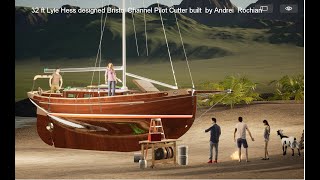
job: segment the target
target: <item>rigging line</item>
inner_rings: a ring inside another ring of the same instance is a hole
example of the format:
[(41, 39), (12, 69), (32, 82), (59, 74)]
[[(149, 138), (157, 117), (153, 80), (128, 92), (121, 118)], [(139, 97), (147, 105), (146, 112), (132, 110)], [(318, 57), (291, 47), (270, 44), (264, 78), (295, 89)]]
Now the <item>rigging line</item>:
[[(132, 16), (133, 26), (135, 38), (136, 46), (137, 55), (140, 56), (138, 43), (136, 31), (135, 24), (134, 16), (134, 12), (131, 13)], [(130, 5), (132, 8), (132, 0), (130, 0)]]
[[(93, 67), (97, 67), (97, 63), (99, 55), (99, 54), (101, 51), (101, 47), (103, 35), (104, 29), (105, 31), (106, 21), (108, 13), (107, 12), (104, 20), (104, 24), (103, 28), (101, 32), (100, 38), (98, 51), (96, 57), (95, 66)], [(91, 86), (92, 86), (94, 74), (95, 74), (95, 72), (94, 70), (91, 78), (91, 84), (90, 82)], [(101, 13), (101, 20), (102, 22), (103, 13)]]
[(203, 115), (209, 111), (220, 102), (227, 96), (230, 94), (228, 93), (224, 96), (218, 101), (203, 113), (197, 118), (196, 118), (195, 122), (198, 118), (200, 120)]
[[(102, 21), (103, 13), (101, 15), (101, 37), (103, 37), (104, 29), (105, 31), (106, 22), (108, 15), (107, 11), (106, 14), (103, 24), (104, 23), (103, 27), (102, 25)], [(101, 72), (97, 72), (99, 73), (98, 84), (98, 91), (99, 103), (100, 103), (100, 87), (99, 85), (101, 84), (101, 80), (100, 75), (101, 77)], [(101, 44), (102, 39), (101, 38), (100, 45), (100, 53), (99, 68), (100, 70), (101, 65), (102, 49), (102, 42)], [(101, 0), (102, 8), (104, 7), (103, 4), (103, 0)], [(100, 108), (100, 113), (102, 110), (102, 108), (100, 104), (99, 108)], [(89, 98), (91, 98), (91, 95), (89, 95)], [(110, 4), (110, 0), (109, 1), (109, 6)]]
[[(192, 88), (195, 89), (194, 82), (192, 76), (191, 71), (188, 60), (185, 48), (183, 39), (181, 33), (180, 27), (178, 21), (176, 13), (174, 11), (174, 14), (178, 30), (181, 42), (183, 49), (184, 54), (188, 69), (192, 84)], [(174, 6), (173, 1), (171, 0), (172, 6), (173, 8)]]
[[(101, 66), (102, 56), (102, 39), (106, 24), (107, 16), (108, 18), (108, 14), (106, 11), (106, 15), (104, 21), (102, 21), (103, 20), (102, 16), (103, 18), (103, 13), (101, 13), (101, 26), (100, 25), (101, 29), (101, 40), (99, 46), (100, 50), (99, 57), (100, 58), (99, 61), (99, 70)], [(101, 75), (99, 71), (98, 85), (100, 85), (101, 83), (101, 76), (100, 78)], [(102, 8), (104, 7), (103, 4), (103, 0), (101, 0)], [(108, 7), (109, 7), (111, 3), (110, 0), (109, 0), (109, 4)], [(100, 89), (100, 87), (98, 86), (98, 92), (101, 92), (99, 91)], [(99, 95), (100, 98), (100, 93), (98, 93)], [(106, 7), (107, 9), (107, 4)]]
[[(96, 68), (97, 62), (99, 55), (100, 52), (100, 56), (99, 67), (100, 69), (101, 59), (101, 49), (103, 36), (106, 24), (107, 16), (108, 18), (108, 14), (106, 11), (106, 17), (105, 15), (104, 24), (102, 28), (103, 13), (101, 11), (101, 20), (100, 18), (101, 24), (101, 29), (100, 33), (101, 31), (100, 37), (99, 46), (96, 58), (95, 65), (94, 67)], [(91, 78), (91, 83), (90, 83), (92, 87), (93, 79), (95, 71), (94, 70)], [(100, 71), (99, 74), (99, 79), (98, 86), (100, 83)], [(91, 99), (91, 95), (89, 95), (89, 102)], [(103, 7), (103, 0), (101, 0), (102, 4), (102, 9)], [(90, 106), (91, 114), (92, 112), (92, 107)], [(98, 93), (99, 97), (99, 101), (100, 99), (100, 93)], [(109, 6), (110, 4), (110, 0), (109, 1)], [(99, 86), (98, 87), (99, 89)]]
[[(146, 49), (147, 57), (149, 53), (148, 46), (147, 35), (147, 31), (146, 20), (145, 11), (143, 11), (144, 18), (145, 30), (145, 35)], [(143, 0), (143, 6), (145, 9), (145, 0)]]
[[(170, 51), (167, 38), (165, 29), (162, 16), (161, 9), (159, 12), (160, 17), (163, 30), (165, 39), (168, 52), (168, 55), (170, 60), (172, 72), (173, 74), (176, 87), (177, 87), (177, 83), (174, 70), (173, 67), (173, 65)], [(160, 5), (158, 0), (157, 1), (158, 7), (160, 10)]]
[[(103, 24), (103, 11), (101, 11), (100, 27), (100, 33), (103, 34), (103, 26), (102, 28)], [(100, 99), (100, 92), (99, 94), (100, 90), (100, 85), (99, 87), (100, 83), (100, 78), (101, 74), (102, 73), (98, 72), (98, 91), (99, 101)], [(102, 49), (102, 43), (100, 43), (100, 47), (99, 60), (99, 67), (100, 69), (101, 61), (101, 57), (102, 51), (101, 53)], [(101, 6), (103, 9), (103, 0), (101, 0)]]

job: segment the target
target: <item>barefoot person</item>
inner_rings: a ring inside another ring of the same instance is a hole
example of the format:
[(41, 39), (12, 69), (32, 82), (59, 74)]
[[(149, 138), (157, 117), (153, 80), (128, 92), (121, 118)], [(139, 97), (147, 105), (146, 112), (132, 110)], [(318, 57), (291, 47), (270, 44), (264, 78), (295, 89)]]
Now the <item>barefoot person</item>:
[(261, 159), (264, 160), (269, 160), (268, 147), (269, 138), (270, 134), (270, 128), (269, 124), (267, 120), (263, 120), (264, 126), (264, 133), (265, 149), (264, 158)]
[(221, 130), (220, 126), (216, 124), (216, 118), (212, 118), (212, 121), (213, 125), (209, 128), (205, 130), (205, 132), (209, 132), (210, 130), (210, 147), (209, 152), (210, 152), (209, 156), (209, 160), (208, 163), (212, 163), (212, 157), (213, 153), (212, 152), (214, 146), (215, 152), (215, 158), (214, 163), (217, 163), (218, 155), (218, 148), (219, 138), (221, 134)]
[[(114, 96), (115, 94), (115, 84), (117, 83), (117, 79), (115, 70), (114, 70), (112, 62), (111, 64), (110, 62), (107, 66), (107, 68), (105, 74), (105, 82), (108, 83), (108, 96)], [(112, 89), (112, 94), (111, 92)]]
[[(60, 73), (60, 68), (56, 68), (54, 73), (52, 75), (49, 81), (49, 85), (51, 89), (51, 93), (55, 93), (60, 91), (58, 90), (61, 89), (63, 82), (62, 76), (58, 73)], [(61, 83), (59, 82), (61, 81)], [(59, 84), (60, 83), (60, 86)]]
[[(246, 138), (246, 132), (247, 130), (250, 136), (252, 141), (254, 141), (254, 139), (251, 134), (246, 123), (242, 122), (244, 118), (240, 117), (238, 119), (239, 122), (236, 124), (234, 134), (234, 141), (236, 141), (238, 149), (239, 157), (239, 162), (241, 162), (241, 144), (246, 150), (246, 162), (248, 162), (248, 144)], [(237, 134), (237, 138), (236, 140), (236, 136)]]

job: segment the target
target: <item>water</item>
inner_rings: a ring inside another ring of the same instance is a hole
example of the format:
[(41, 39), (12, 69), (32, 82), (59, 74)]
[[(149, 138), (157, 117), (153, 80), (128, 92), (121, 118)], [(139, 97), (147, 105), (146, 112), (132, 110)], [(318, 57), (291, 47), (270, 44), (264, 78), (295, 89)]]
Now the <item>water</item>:
[(22, 117), (16, 116), (15, 119), (15, 128), (18, 129), (16, 128), (21, 128), (31, 126), (35, 124), (36, 122), (36, 117)]

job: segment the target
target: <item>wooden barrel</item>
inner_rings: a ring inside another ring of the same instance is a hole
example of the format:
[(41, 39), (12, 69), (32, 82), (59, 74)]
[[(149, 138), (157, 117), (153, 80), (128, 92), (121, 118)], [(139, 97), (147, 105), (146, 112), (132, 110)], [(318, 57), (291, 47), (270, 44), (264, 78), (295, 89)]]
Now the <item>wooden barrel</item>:
[(158, 160), (170, 158), (168, 155), (168, 149), (164, 147), (162, 148), (158, 148), (154, 151), (155, 155), (155, 160)]
[(171, 147), (166, 147), (167, 151), (167, 158), (165, 159), (168, 159), (173, 158), (174, 152), (173, 153), (173, 148)]
[(166, 159), (170, 159), (171, 157), (172, 152), (171, 151), (169, 147), (166, 147), (167, 155)]
[(175, 153), (172, 147), (169, 147), (171, 154), (170, 158), (173, 158), (174, 157), (174, 153)]

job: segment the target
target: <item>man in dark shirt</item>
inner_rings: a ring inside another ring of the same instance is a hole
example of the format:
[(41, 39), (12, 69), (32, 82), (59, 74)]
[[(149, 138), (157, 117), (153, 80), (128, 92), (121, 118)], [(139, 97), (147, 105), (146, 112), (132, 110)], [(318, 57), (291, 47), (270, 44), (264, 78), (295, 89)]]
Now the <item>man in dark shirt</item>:
[(205, 130), (205, 132), (209, 132), (210, 130), (210, 155), (208, 163), (212, 163), (212, 152), (213, 146), (215, 149), (215, 161), (214, 159), (213, 163), (217, 163), (218, 153), (218, 148), (219, 138), (221, 134), (221, 130), (220, 126), (216, 124), (216, 118), (212, 118), (212, 121), (213, 125), (209, 128)]

